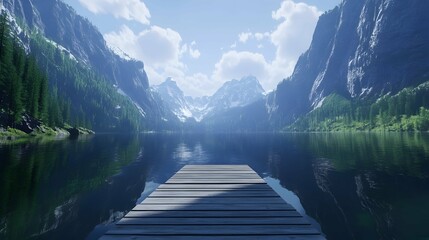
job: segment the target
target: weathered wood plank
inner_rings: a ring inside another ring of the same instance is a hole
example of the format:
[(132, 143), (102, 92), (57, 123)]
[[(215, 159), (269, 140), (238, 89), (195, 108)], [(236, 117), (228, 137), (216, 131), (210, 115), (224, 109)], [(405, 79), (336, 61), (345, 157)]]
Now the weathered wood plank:
[(199, 217), (189, 218), (165, 218), (148, 217), (144, 218), (123, 218), (116, 224), (123, 225), (312, 225), (304, 218), (295, 218), (273, 217), (258, 217), (224, 218), (220, 217), (214, 218), (203, 218)]
[(193, 235), (169, 236), (147, 236), (125, 235), (105, 235), (99, 240), (120, 240), (118, 239), (124, 240), (126, 239), (129, 240), (162, 240), (216, 240), (222, 239), (223, 240), (262, 240), (260, 239), (267, 240), (327, 240), (321, 235), (259, 235), (255, 236), (249, 235), (239, 235), (229, 236), (225, 235), (219, 236), (203, 236), (199, 235), (197, 236)]
[(211, 204), (282, 204), (287, 205), (281, 197), (250, 197), (246, 198), (240, 197), (230, 197), (226, 198), (218, 197), (202, 197), (204, 198), (196, 197), (170, 197), (172, 198), (166, 197), (148, 197), (139, 205), (152, 204)]
[(206, 175), (200, 174), (202, 175), (186, 175), (174, 176), (171, 178), (169, 179), (261, 179), (259, 176), (243, 175), (242, 176), (238, 175), (232, 176), (234, 175)]
[(236, 169), (241, 168), (251, 169), (248, 165), (242, 164), (233, 165), (229, 164), (206, 164), (202, 165), (196, 164), (187, 164), (189, 165), (185, 165), (182, 169), (193, 168), (207, 168), (212, 169), (222, 167), (228, 168), (232, 168)]
[(253, 225), (250, 227), (247, 225), (222, 225), (222, 227), (215, 225), (207, 225), (203, 227), (199, 226), (178, 225), (172, 225), (167, 227), (155, 225), (148, 225), (144, 227), (116, 225), (118, 226), (116, 228), (109, 230), (107, 234), (115, 235), (124, 234), (147, 235), (184, 235), (182, 234), (191, 235), (213, 235), (217, 236), (228, 235), (244, 235), (248, 234), (257, 235), (276, 235), (280, 234), (287, 235), (294, 235), (298, 234), (303, 235), (318, 235), (321, 233), (311, 226), (302, 225), (296, 226), (292, 225), (286, 227), (282, 225)]
[(226, 174), (250, 174), (254, 174), (256, 173), (252, 170), (216, 170), (218, 171), (210, 170), (181, 170), (175, 174), (217, 174), (221, 173)]
[(156, 191), (151, 194), (150, 193), (150, 197), (214, 197), (212, 196), (219, 197), (278, 197), (280, 196), (276, 193), (272, 191), (233, 191), (229, 190), (219, 191), (190, 191), (186, 190), (180, 191), (181, 190), (175, 191), (170, 191), (166, 190), (168, 191)]
[(170, 211), (131, 211), (124, 217), (129, 218), (156, 217), (158, 218), (165, 217), (171, 218), (178, 217), (225, 217), (229, 218), (242, 217), (283, 217), (287, 218), (292, 217), (296, 217), (303, 218), (298, 211), (292, 210), (256, 211), (251, 210), (247, 211), (185, 211), (177, 211), (174, 210)]
[(260, 176), (256, 174), (249, 174), (245, 173), (247, 174), (177, 174), (172, 177), (175, 178), (210, 178), (208, 177), (215, 178), (256, 178), (260, 178)]
[(166, 182), (169, 183), (225, 183), (229, 184), (240, 183), (244, 183), (261, 184), (265, 183), (265, 181), (261, 179), (230, 179), (205, 179), (202, 178), (198, 179), (171, 179)]
[(158, 188), (157, 190), (172, 189), (181, 189), (179, 188), (186, 189), (208, 189), (206, 190), (213, 189), (236, 189), (243, 190), (247, 189), (251, 190), (260, 189), (267, 190), (267, 189), (272, 191), (272, 188), (270, 187), (266, 184), (206, 184), (192, 183), (190, 184), (161, 184)]
[(190, 167), (186, 166), (182, 168), (182, 170), (191, 171), (199, 170), (210, 171), (228, 170), (231, 171), (233, 170), (238, 171), (251, 171), (253, 170), (249, 167)]
[(293, 210), (292, 206), (285, 204), (233, 204), (223, 203), (219, 203), (217, 204), (141, 204), (137, 205), (132, 209), (133, 211), (144, 210), (172, 210), (193, 211), (197, 210), (202, 211), (243, 211), (260, 210), (258, 211), (267, 210)]

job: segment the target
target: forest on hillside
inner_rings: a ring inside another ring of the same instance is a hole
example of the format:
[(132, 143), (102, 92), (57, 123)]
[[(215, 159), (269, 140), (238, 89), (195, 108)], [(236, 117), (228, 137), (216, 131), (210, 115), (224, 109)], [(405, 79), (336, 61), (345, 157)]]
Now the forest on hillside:
[(98, 74), (78, 61), (70, 54), (46, 39), (36, 31), (32, 31), (25, 26), (26, 32), (30, 32), (28, 51), (26, 51), (23, 43), (10, 28), (7, 13), (2, 13), (0, 23), (0, 59), (1, 63), (0, 76), (0, 125), (4, 128), (10, 127), (19, 129), (23, 125), (28, 125), (28, 120), (52, 127), (60, 127), (69, 126), (84, 127), (100, 131), (137, 131), (142, 125), (141, 121), (142, 117), (129, 98), (118, 93), (115, 87)]
[(325, 99), (321, 107), (317, 108), (299, 119), (294, 123), (283, 130), (288, 131), (341, 131), (348, 130), (367, 131), (371, 130), (382, 131), (429, 131), (429, 82), (426, 82), (416, 87), (406, 88), (395, 95), (386, 95), (376, 100), (347, 99), (337, 94), (332, 94)]

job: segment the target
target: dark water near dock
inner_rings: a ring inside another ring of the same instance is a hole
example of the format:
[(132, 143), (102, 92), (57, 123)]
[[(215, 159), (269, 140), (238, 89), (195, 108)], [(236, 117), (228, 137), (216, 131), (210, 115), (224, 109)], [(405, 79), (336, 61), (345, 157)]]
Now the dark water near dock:
[(328, 239), (429, 239), (429, 134), (398, 134), (335, 133), (331, 134), (282, 134), (212, 135), (174, 135), (150, 134), (134, 136), (124, 135), (101, 135), (75, 140), (64, 140), (41, 142), (32, 142), (0, 145), (0, 239), (95, 239), (106, 231), (114, 222), (125, 214), (160, 184), (164, 182), (185, 164), (248, 164), (271, 184), (285, 198), (318, 222)]

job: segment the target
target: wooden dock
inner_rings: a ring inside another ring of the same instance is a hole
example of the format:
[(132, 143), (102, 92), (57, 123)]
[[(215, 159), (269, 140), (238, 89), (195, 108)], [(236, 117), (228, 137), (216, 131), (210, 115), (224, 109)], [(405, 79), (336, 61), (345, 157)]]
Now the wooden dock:
[(103, 240), (122, 239), (222, 239), (305, 239), (318, 240), (325, 239), (321, 233), (315, 228), (289, 204), (284, 201), (262, 178), (247, 165), (186, 165), (164, 184), (161, 185), (140, 204), (133, 209), (102, 237)]

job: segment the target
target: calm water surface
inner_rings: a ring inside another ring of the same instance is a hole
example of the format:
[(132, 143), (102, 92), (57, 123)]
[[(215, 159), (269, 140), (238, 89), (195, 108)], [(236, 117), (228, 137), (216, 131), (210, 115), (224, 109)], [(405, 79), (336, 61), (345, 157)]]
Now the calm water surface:
[(204, 135), (170, 135), (154, 134), (133, 136), (123, 135), (101, 135), (75, 140), (41, 141), (0, 145), (0, 239), (96, 239), (159, 185), (164, 182), (185, 164), (248, 164), (263, 177), (286, 199), (302, 212), (317, 221), (328, 239), (429, 239), (429, 135), (425, 134), (294, 134)]

